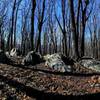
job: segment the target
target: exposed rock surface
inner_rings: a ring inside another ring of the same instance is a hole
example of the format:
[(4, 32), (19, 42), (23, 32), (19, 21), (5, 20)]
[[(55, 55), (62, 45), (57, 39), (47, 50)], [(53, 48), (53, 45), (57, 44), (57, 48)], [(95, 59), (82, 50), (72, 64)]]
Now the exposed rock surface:
[(54, 71), (63, 72), (72, 72), (72, 69), (70, 65), (67, 65), (63, 62), (61, 54), (59, 54), (55, 53), (55, 54), (44, 56), (44, 58), (46, 61), (45, 65), (51, 67), (49, 68), (56, 70)]
[(19, 50), (17, 48), (13, 48), (10, 52), (10, 56), (15, 56), (15, 57), (19, 55)]
[(81, 64), (81, 65), (90, 69), (94, 70), (98, 72), (100, 72), (100, 61), (98, 61), (94, 59), (90, 58), (88, 58), (84, 59), (86, 58), (82, 59), (78, 62)]
[(7, 51), (5, 52), (6, 56), (8, 56), (9, 58), (10, 54), (8, 51)]
[(43, 60), (42, 61), (42, 57), (39, 53), (32, 51), (30, 51), (22, 60), (22, 64), (25, 65), (33, 65), (41, 63)]

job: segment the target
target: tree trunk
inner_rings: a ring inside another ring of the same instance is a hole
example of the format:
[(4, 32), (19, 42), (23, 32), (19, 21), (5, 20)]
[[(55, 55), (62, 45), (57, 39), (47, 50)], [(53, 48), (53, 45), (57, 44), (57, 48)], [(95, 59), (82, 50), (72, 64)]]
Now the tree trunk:
[(11, 26), (10, 35), (10, 44), (11, 46), (10, 51), (13, 47), (13, 39), (14, 27), (14, 18), (16, 17), (14, 17), (16, 6), (16, 0), (15, 0), (13, 5), (12, 14), (12, 16)]
[(74, 52), (76, 59), (79, 58), (78, 44), (78, 37), (76, 32), (75, 19), (74, 15), (75, 17), (74, 10), (73, 0), (69, 0), (70, 11), (71, 17), (71, 22), (73, 35), (73, 42)]
[(39, 19), (40, 21), (38, 25), (38, 30), (39, 34), (37, 42), (36, 51), (36, 53), (39, 49), (40, 55), (42, 53), (41, 48), (41, 34), (43, 23), (44, 16), (45, 8), (45, 0), (43, 0), (42, 10), (41, 19)]
[(31, 31), (30, 36), (31, 46), (31, 50), (34, 50), (34, 14), (36, 6), (36, 0), (31, 0), (32, 4), (31, 15)]

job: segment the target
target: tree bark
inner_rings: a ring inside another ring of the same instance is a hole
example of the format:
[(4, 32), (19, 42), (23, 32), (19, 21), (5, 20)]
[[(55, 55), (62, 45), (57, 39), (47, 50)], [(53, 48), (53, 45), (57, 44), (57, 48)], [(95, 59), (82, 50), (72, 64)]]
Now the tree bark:
[(73, 0), (69, 0), (70, 11), (71, 17), (71, 22), (73, 35), (73, 44), (74, 50), (74, 54), (77, 60), (78, 57), (79, 58), (78, 44), (78, 38), (76, 30), (75, 19), (74, 9)]
[(39, 49), (40, 55), (42, 53), (41, 48), (41, 34), (43, 23), (44, 16), (45, 8), (45, 0), (43, 0), (42, 9), (41, 19), (39, 19), (40, 21), (38, 25), (38, 30), (39, 34), (37, 42), (36, 51), (36, 53)]
[(16, 6), (16, 0), (14, 0), (14, 2), (12, 12), (12, 17), (11, 24), (10, 37), (10, 44), (11, 46), (10, 51), (13, 47), (13, 40), (14, 28), (14, 18), (16, 17), (14, 17)]
[(31, 46), (31, 50), (34, 50), (34, 16), (36, 5), (36, 0), (31, 0), (32, 4), (31, 13), (31, 31), (30, 36)]

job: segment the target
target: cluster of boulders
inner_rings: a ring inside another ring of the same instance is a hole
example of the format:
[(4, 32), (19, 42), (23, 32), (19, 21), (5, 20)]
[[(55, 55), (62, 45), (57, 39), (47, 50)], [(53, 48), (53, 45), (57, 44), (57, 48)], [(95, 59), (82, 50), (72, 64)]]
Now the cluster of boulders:
[[(45, 62), (45, 66), (48, 66), (49, 68), (59, 72), (71, 72), (72, 70), (71, 66), (70, 65), (66, 65), (66, 62), (63, 60), (65, 59), (63, 55), (62, 57), (62, 54), (55, 53), (55, 54), (50, 55), (42, 56), (38, 53), (34, 51), (30, 51), (30, 53), (29, 51), (25, 57), (24, 56), (21, 62), (22, 65), (33, 65), (38, 64), (44, 62)], [(3, 51), (0, 51), (0, 62), (2, 63), (3, 62), (7, 62), (9, 58), (17, 57), (19, 54), (18, 49), (14, 48), (9, 52), (4, 53)]]
[(18, 48), (14, 48), (9, 52), (10, 51), (3, 52), (5, 51), (1, 50), (0, 51), (1, 54), (2, 52), (7, 56), (11, 57), (15, 57), (20, 55), (20, 52)]
[(19, 56), (19, 50), (17, 48), (13, 48), (9, 53), (8, 51), (4, 52), (3, 50), (0, 50), (0, 63), (10, 63), (11, 62), (12, 63), (11, 57), (15, 57)]
[[(42, 62), (43, 61), (42, 57), (39, 53), (32, 51), (28, 52), (28, 53), (25, 57), (24, 56), (21, 62), (22, 65), (34, 65)], [(8, 52), (2, 52), (4, 51), (0, 50), (0, 63), (4, 63), (5, 61), (5, 64), (8, 60), (9, 59), (13, 59), (11, 60), (18, 58), (19, 58), (20, 54), (19, 50), (17, 48), (13, 48), (10, 52), (6, 51)]]
[[(26, 65), (35, 65), (40, 63), (45, 62), (45, 66), (47, 66), (49, 68), (55, 70), (53, 71), (62, 72), (72, 72), (73, 70), (73, 66), (75, 62), (73, 59), (67, 57), (62, 54), (58, 53), (52, 54), (50, 55), (48, 54), (44, 56), (42, 56), (37, 52), (33, 51), (29, 51), (31, 52), (28, 52), (26, 56), (22, 58), (21, 63), (19, 64)], [(100, 61), (95, 60), (94, 58), (85, 57), (81, 58), (78, 62), (79, 64), (85, 68), (85, 67), (89, 69), (91, 69), (97, 72), (100, 72)], [(17, 48), (13, 48), (10, 52), (2, 52), (4, 51), (0, 50), (0, 63), (5, 63), (10, 62), (10, 58), (15, 58), (19, 56), (20, 54), (19, 50)]]

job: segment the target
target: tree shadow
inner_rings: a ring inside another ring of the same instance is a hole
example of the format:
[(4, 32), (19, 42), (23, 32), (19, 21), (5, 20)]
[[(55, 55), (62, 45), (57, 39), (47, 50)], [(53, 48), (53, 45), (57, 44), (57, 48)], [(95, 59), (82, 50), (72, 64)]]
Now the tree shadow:
[(16, 64), (10, 63), (11, 66), (12, 64), (12, 66), (24, 69), (28, 70), (29, 69), (33, 71), (38, 72), (40, 71), (47, 74), (59, 75), (64, 76), (70, 76), (68, 75), (72, 76), (76, 76), (79, 77), (77, 76), (82, 77), (86, 77), (96, 75), (100, 75), (100, 73), (96, 72), (90, 73), (83, 73), (69, 72), (63, 72), (65, 73), (61, 72), (57, 72), (47, 69), (41, 69), (36, 67), (39, 67), (35, 65), (31, 67), (29, 66), (25, 66), (20, 64)]
[(44, 91), (41, 91), (37, 89), (29, 87), (30, 86), (25, 86), (25, 85), (14, 80), (8, 79), (8, 78), (1, 75), (0, 74), (0, 79), (2, 79), (2, 81), (3, 81), (7, 84), (16, 88), (18, 92), (19, 91), (26, 93), (26, 95), (36, 99), (37, 100), (89, 100), (91, 98), (96, 99), (98, 97), (99, 98), (100, 97), (100, 93), (89, 94), (85, 95), (80, 95), (76, 96), (72, 95), (65, 95), (67, 96), (63, 95), (51, 93), (48, 93)]
[(0, 56), (0, 63), (4, 64), (8, 64), (8, 65), (13, 63), (14, 62), (10, 59), (5, 55), (5, 56), (1, 58)]

